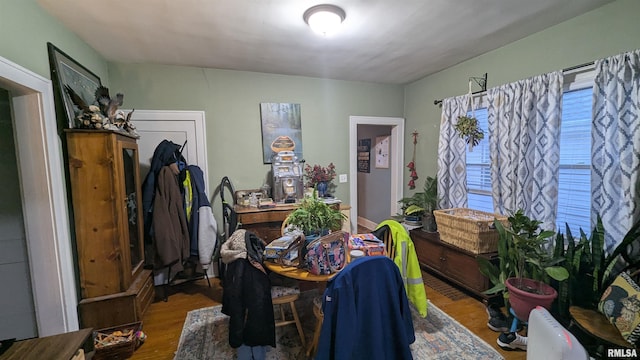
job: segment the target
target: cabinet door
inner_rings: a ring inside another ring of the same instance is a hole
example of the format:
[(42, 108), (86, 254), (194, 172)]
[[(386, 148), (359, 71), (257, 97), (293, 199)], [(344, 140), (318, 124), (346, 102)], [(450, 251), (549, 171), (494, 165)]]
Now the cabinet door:
[(123, 207), (121, 223), (125, 225), (121, 227), (122, 231), (123, 246), (130, 251), (125, 251), (126, 263), (130, 265), (130, 273), (132, 278), (135, 278), (142, 269), (144, 258), (144, 254), (141, 219), (141, 193), (140, 188), (137, 143), (130, 141), (122, 140), (118, 142), (118, 156), (120, 156), (120, 167), (118, 170), (121, 174), (123, 181), (121, 185), (121, 197), (122, 203), (119, 205)]

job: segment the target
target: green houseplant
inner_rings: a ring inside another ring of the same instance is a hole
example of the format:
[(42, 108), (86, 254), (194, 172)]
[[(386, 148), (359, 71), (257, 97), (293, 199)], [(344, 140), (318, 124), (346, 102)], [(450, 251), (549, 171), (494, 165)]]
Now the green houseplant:
[[(555, 233), (551, 231), (541, 231), (540, 226), (541, 222), (528, 218), (521, 209), (508, 217), (510, 225), (507, 229), (498, 221), (493, 221), (499, 235), (498, 246), (498, 266), (480, 257), (478, 259), (480, 271), (495, 285), (484, 293), (489, 294), (494, 294), (502, 292), (505, 299), (505, 305), (510, 304), (518, 316), (525, 321), (528, 317), (527, 309), (531, 304), (523, 305), (520, 312), (516, 307), (521, 307), (516, 302), (514, 294), (518, 289), (518, 301), (523, 293), (528, 293), (539, 302), (541, 297), (554, 296), (550, 299), (551, 303), (557, 295), (557, 291), (548, 285), (552, 279), (559, 281), (567, 280), (569, 272), (560, 264), (564, 261), (564, 257), (554, 255), (550, 242)], [(544, 299), (545, 303), (538, 303), (535, 305), (550, 305), (549, 299)], [(515, 290), (510, 292), (506, 290), (510, 287)]]
[(403, 198), (399, 201), (402, 205), (403, 216), (412, 216), (422, 220), (422, 226), (425, 231), (433, 232), (436, 231), (436, 226), (435, 219), (433, 215), (433, 210), (437, 209), (439, 199), (437, 192), (437, 177), (427, 177), (422, 192), (416, 192), (413, 196)]
[(554, 252), (555, 256), (565, 258), (563, 265), (569, 273), (569, 280), (559, 284), (558, 294), (558, 309), (561, 315), (567, 316), (569, 306), (574, 305), (590, 308), (595, 308), (603, 291), (602, 282), (605, 261), (604, 240), (604, 230), (601, 218), (598, 217), (596, 225), (588, 238), (581, 228), (579, 239), (574, 238), (568, 225), (566, 225), (566, 237), (561, 232), (557, 234)]
[(312, 196), (305, 196), (300, 202), (297, 208), (288, 215), (285, 226), (287, 230), (297, 229), (302, 232), (307, 236), (322, 235), (328, 233), (329, 230), (339, 230), (342, 226), (342, 221), (347, 218), (339, 209), (327, 204), (322, 199), (317, 196), (317, 192), (315, 190)]
[(458, 133), (461, 138), (463, 138), (468, 145), (470, 150), (480, 142), (484, 137), (484, 131), (480, 128), (478, 120), (474, 117), (466, 116), (459, 116), (457, 122), (454, 126), (455, 131)]

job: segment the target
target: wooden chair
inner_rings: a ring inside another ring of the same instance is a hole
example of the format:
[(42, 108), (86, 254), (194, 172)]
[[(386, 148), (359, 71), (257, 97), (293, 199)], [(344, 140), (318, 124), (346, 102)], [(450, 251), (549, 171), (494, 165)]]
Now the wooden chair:
[[(272, 286), (271, 290), (272, 302), (274, 306), (278, 308), (279, 318), (275, 320), (275, 326), (278, 327), (292, 324), (296, 325), (303, 347), (305, 346), (306, 342), (300, 319), (295, 306), (295, 301), (299, 300), (300, 290), (298, 286), (290, 285), (286, 285), (282, 285)], [(284, 308), (287, 304), (289, 305), (293, 319), (287, 319)], [(286, 218), (281, 227), (281, 235), (283, 234), (286, 226)]]
[(383, 232), (382, 240), (384, 244), (386, 255), (392, 260), (393, 260), (395, 256), (395, 248), (393, 242), (393, 238), (391, 232), (387, 226), (387, 230)]
[[(588, 337), (588, 344), (583, 344), (588, 348), (599, 357), (606, 357), (606, 348), (633, 348), (638, 349), (624, 339), (617, 328), (600, 312), (596, 309), (585, 308), (577, 306), (571, 306), (569, 310), (571, 318), (569, 329), (573, 329), (577, 328)], [(629, 275), (637, 284), (640, 279), (640, 269), (634, 271)]]
[[(322, 303), (322, 297), (318, 297), (313, 299), (313, 313), (317, 320), (312, 341), (307, 351), (307, 356), (310, 357), (314, 356), (317, 349), (317, 347), (323, 320)], [(393, 238), (387, 226), (387, 231), (383, 232), (382, 240), (384, 244), (385, 252), (386, 256), (393, 260), (395, 255), (395, 248), (393, 245)]]
[[(271, 291), (273, 305), (278, 307), (279, 311), (279, 317), (275, 322), (275, 326), (278, 327), (292, 324), (296, 325), (301, 341), (303, 347), (306, 345), (305, 338), (300, 319), (295, 306), (295, 301), (299, 299), (300, 291), (298, 287), (282, 286), (272, 286)], [(283, 306), (287, 305), (289, 304), (293, 319), (287, 319)]]

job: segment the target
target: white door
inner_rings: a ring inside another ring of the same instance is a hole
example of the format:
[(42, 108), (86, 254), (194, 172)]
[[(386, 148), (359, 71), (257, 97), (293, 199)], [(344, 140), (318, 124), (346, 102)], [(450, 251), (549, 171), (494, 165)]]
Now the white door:
[[(138, 140), (141, 182), (143, 181), (149, 171), (152, 157), (157, 146), (164, 140), (168, 140), (183, 146), (182, 153), (188, 165), (196, 165), (202, 169), (205, 185), (205, 191), (209, 196), (206, 141), (205, 115), (203, 111), (173, 111), (151, 110), (135, 110), (131, 119), (140, 136)], [(154, 276), (154, 285), (163, 285), (166, 281), (168, 271), (155, 271)], [(211, 267), (208, 275), (215, 275)]]
[(205, 115), (203, 111), (171, 111), (149, 110), (135, 110), (132, 116), (132, 121), (140, 136), (138, 140), (141, 181), (145, 178), (149, 170), (152, 157), (155, 150), (162, 140), (168, 140), (180, 145), (186, 144), (183, 150), (182, 154), (189, 165), (197, 165), (202, 169), (206, 188), (208, 195), (208, 179), (207, 160)]

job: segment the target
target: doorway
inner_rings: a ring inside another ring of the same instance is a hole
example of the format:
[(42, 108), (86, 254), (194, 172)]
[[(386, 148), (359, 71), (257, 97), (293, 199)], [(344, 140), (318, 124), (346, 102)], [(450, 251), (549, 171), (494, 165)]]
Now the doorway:
[(388, 208), (389, 212), (389, 216), (394, 215), (400, 211), (400, 204), (397, 202), (402, 198), (403, 190), (404, 133), (404, 118), (386, 117), (350, 116), (349, 145), (349, 168), (351, 182), (350, 183), (351, 227), (352, 231), (357, 231), (358, 219), (358, 197), (364, 195), (359, 193), (357, 164), (358, 160), (358, 125), (377, 125), (390, 127), (389, 146), (389, 161), (390, 177), (389, 181), (390, 197), (386, 203), (377, 204), (377, 206), (382, 206)]
[(77, 300), (74, 269), (71, 245), (66, 190), (63, 171), (62, 146), (58, 135), (51, 81), (1, 57), (0, 58), (0, 87), (7, 90), (12, 113), (14, 138), (17, 157), (17, 177), (20, 182), (26, 246), (29, 264), (28, 268), (38, 336), (48, 336), (78, 329)]

